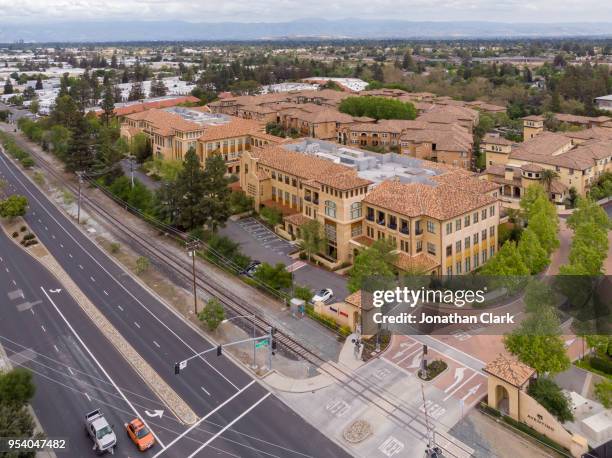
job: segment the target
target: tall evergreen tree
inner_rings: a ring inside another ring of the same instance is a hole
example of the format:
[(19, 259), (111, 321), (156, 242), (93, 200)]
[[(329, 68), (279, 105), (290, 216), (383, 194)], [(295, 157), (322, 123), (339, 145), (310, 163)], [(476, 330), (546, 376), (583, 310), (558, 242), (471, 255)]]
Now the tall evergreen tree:
[(91, 169), (95, 162), (95, 155), (92, 145), (92, 141), (89, 124), (83, 115), (79, 113), (74, 126), (66, 158), (66, 168), (70, 171), (85, 171)]
[(58, 94), (58, 98), (67, 95), (69, 95), (69, 88), (70, 84), (69, 75), (68, 73), (64, 73), (60, 81), (60, 90)]
[(214, 231), (220, 226), (223, 226), (231, 214), (229, 201), (231, 192), (228, 186), (229, 182), (226, 176), (227, 167), (221, 155), (212, 155), (206, 159), (203, 177), (203, 194), (201, 200), (202, 211), (206, 219), (206, 224), (208, 228)]
[(145, 98), (145, 96), (142, 84), (140, 81), (137, 81), (133, 83), (128, 96), (128, 100), (131, 101), (136, 101), (141, 100)]
[(207, 221), (208, 214), (204, 209), (201, 203), (202, 196), (204, 195), (204, 185), (205, 177), (198, 157), (193, 147), (185, 154), (183, 168), (178, 175), (174, 187), (176, 211), (176, 222), (179, 227), (190, 230), (200, 227)]
[(14, 91), (12, 83), (10, 77), (7, 77), (5, 81), (4, 88), (4, 94), (13, 94)]
[(111, 120), (114, 115), (114, 103), (115, 103), (112, 86), (109, 84), (107, 84), (104, 89), (103, 97), (101, 107), (103, 111), (102, 116), (102, 120), (107, 128)]
[(37, 78), (36, 83), (35, 89), (38, 90), (42, 90), (43, 88), (43, 83), (41, 75), (39, 74)]

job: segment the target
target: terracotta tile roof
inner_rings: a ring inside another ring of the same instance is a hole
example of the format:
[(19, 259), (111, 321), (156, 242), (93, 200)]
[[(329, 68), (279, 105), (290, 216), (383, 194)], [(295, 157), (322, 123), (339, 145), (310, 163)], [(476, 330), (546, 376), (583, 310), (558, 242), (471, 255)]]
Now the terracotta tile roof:
[[(592, 128), (576, 132), (569, 131), (564, 133), (567, 137), (574, 139), (581, 140), (588, 140), (592, 139), (603, 140), (612, 140), (612, 128), (606, 127), (601, 127), (597, 126)], [(609, 126), (612, 127), (612, 124)]]
[[(126, 106), (115, 108), (114, 112), (116, 116), (127, 116), (127, 115), (152, 109), (156, 109), (170, 107), (178, 105), (182, 103), (195, 103), (199, 102), (199, 99), (193, 96), (182, 96), (154, 101), (145, 101), (138, 103), (131, 104)], [(101, 110), (96, 113), (99, 115), (103, 112)]]
[(535, 373), (534, 369), (512, 358), (506, 356), (500, 353), (496, 359), (488, 363), (483, 370), (488, 373), (505, 381), (516, 387), (522, 387)]
[(493, 183), (478, 178), (476, 174), (462, 169), (460, 169), (432, 177), (432, 180), (441, 184), (445, 184), (456, 188), (484, 194), (497, 190), (499, 186)]
[(510, 145), (516, 144), (515, 143), (505, 138), (500, 135), (493, 135), (488, 133), (486, 134), (485, 134), (483, 138), (482, 143), (485, 143), (497, 145), (512, 146)]
[[(545, 132), (524, 143), (510, 154), (508, 158), (535, 163), (551, 165), (579, 170), (585, 170), (595, 165), (595, 161), (612, 156), (612, 142), (603, 140), (588, 140), (573, 147), (572, 140), (568, 135), (558, 133)], [(560, 151), (569, 147), (564, 153)]]
[(545, 119), (543, 116), (539, 115), (530, 115), (522, 118), (523, 120), (536, 121), (544, 121)]
[(410, 128), (414, 128), (418, 129), (423, 128), (426, 124), (411, 120), (380, 120), (375, 123), (355, 123), (348, 126), (351, 131), (374, 132), (378, 133), (383, 132), (396, 133), (400, 133), (404, 130)]
[(209, 141), (244, 136), (262, 130), (260, 123), (250, 120), (239, 118), (231, 118), (230, 122), (225, 124), (217, 125), (203, 126), (204, 134), (197, 139), (204, 142)]
[(403, 252), (399, 252), (394, 262), (394, 265), (404, 272), (419, 272), (428, 273), (440, 265), (440, 264), (437, 260), (425, 253), (420, 253), (415, 256), (411, 256), (408, 254)]
[(323, 178), (352, 170), (350, 167), (335, 163), (328, 160), (300, 153), (289, 151), (279, 146), (271, 145), (251, 152), (251, 156), (259, 158), (259, 165), (268, 166), (276, 170), (290, 174), (306, 180)]
[(319, 183), (341, 190), (348, 190), (363, 186), (367, 186), (373, 183), (372, 181), (360, 177), (355, 170), (352, 169), (345, 172), (337, 174), (323, 176), (316, 179)]
[(361, 309), (362, 298), (362, 294), (361, 290), (358, 290), (345, 298), (344, 301), (345, 302), (358, 308)]
[(290, 215), (283, 218), (285, 221), (299, 227), (300, 226), (307, 223), (307, 222), (311, 221), (311, 219), (301, 213), (296, 213), (291, 215)]
[(464, 152), (471, 151), (473, 144), (473, 137), (466, 129), (458, 124), (445, 124), (425, 123), (422, 129), (408, 129), (404, 131), (400, 139), (405, 142), (420, 143), (431, 143), (436, 145), (436, 150), (447, 151), (457, 151)]
[(385, 181), (380, 184), (363, 199), (365, 203), (380, 207), (409, 217), (426, 216), (443, 221), (462, 215), (468, 212), (496, 202), (497, 198), (471, 190), (459, 188), (446, 184), (441, 184), (434, 186), (418, 183), (402, 183), (398, 181)]
[(595, 117), (590, 117), (559, 113), (556, 113), (554, 116), (558, 121), (573, 124), (588, 125), (592, 123), (602, 123), (611, 120), (611, 118), (605, 116)]
[(424, 121), (436, 123), (457, 123), (460, 121), (466, 121), (475, 122), (479, 117), (478, 112), (470, 108), (450, 105), (434, 105), (431, 109), (421, 114), (417, 119), (419, 121)]
[(528, 163), (521, 166), (521, 169), (528, 172), (540, 172), (545, 169), (540, 166), (536, 164), (530, 163)]

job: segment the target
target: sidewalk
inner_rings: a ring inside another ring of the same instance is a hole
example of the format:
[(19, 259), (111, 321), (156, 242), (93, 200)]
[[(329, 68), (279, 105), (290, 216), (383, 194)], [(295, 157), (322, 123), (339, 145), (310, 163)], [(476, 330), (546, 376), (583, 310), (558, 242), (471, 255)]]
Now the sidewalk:
[[(284, 305), (243, 282), (237, 277), (202, 261), (196, 263), (198, 276), (205, 277), (248, 301), (252, 307), (256, 308), (258, 313), (276, 327), (297, 340), (322, 359), (336, 361), (342, 344), (337, 340), (337, 335), (308, 318), (294, 318), (288, 308)], [(97, 189), (83, 187), (82, 192), (104, 206), (107, 211), (122, 221), (141, 236), (162, 249), (180, 257), (184, 257), (186, 266), (190, 265), (190, 260), (183, 249), (162, 235), (155, 229), (117, 205)], [(93, 220), (116, 240), (124, 243), (138, 253), (140, 251), (113, 224), (101, 219), (97, 216), (88, 215), (83, 211), (81, 217)], [(44, 156), (59, 172), (65, 168), (53, 155), (42, 151), (39, 146), (29, 141), (20, 134), (13, 134), (18, 144), (23, 148)], [(168, 276), (166, 266), (151, 258), (151, 263), (165, 274), (166, 278), (180, 287), (191, 288), (184, 281)], [(65, 173), (62, 179), (76, 185), (75, 176)], [(10, 126), (0, 123), (0, 129), (10, 132)], [(59, 204), (66, 211), (71, 207), (60, 202)], [(206, 295), (200, 291), (199, 295), (206, 299)], [(95, 236), (91, 238), (97, 243)], [(59, 184), (54, 185), (60, 190)]]

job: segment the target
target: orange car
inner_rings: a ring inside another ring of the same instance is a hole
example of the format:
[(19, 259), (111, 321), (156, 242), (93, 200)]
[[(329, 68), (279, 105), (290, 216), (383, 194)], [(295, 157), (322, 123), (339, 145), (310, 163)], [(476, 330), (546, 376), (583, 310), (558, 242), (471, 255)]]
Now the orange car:
[(153, 435), (139, 418), (136, 418), (129, 423), (125, 425), (128, 435), (135, 444), (138, 447), (139, 451), (144, 451), (150, 448), (155, 444), (155, 440)]

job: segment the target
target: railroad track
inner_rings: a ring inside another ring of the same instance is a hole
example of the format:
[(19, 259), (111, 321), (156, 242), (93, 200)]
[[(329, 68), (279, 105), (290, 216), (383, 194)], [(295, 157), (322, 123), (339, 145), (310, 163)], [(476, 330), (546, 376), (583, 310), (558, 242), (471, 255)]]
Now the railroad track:
[[(424, 413), (418, 409), (405, 405), (401, 399), (351, 370), (325, 360), (295, 339), (284, 330), (277, 329), (274, 338), (282, 348), (298, 357), (303, 359), (331, 377), (348, 390), (361, 399), (383, 411), (386, 416), (407, 428), (420, 439), (426, 441), (426, 434), (420, 431), (425, 429), (425, 422), (422, 418)], [(112, 223), (114, 227), (135, 243), (142, 250), (178, 275), (186, 281), (192, 281), (192, 271), (185, 266), (185, 260), (180, 258), (175, 254), (152, 246), (149, 240), (109, 212), (95, 199), (81, 192), (81, 203), (93, 212)], [(236, 315), (249, 315), (248, 322), (255, 325), (260, 331), (267, 333), (273, 324), (263, 317), (239, 296), (196, 273), (196, 283), (202, 290), (215, 297)], [(63, 183), (65, 187), (74, 193), (78, 193), (78, 186), (65, 181), (63, 177), (46, 158), (28, 148), (37, 161), (37, 165)], [(138, 212), (128, 206), (92, 180), (90, 184), (100, 190), (119, 205), (136, 216), (143, 217)], [(177, 230), (171, 230), (172, 237), (178, 241), (187, 242), (190, 236)], [(446, 449), (447, 456), (469, 456), (469, 451), (458, 448), (465, 452), (457, 455)], [(454, 439), (439, 431), (434, 433), (453, 444)], [(148, 222), (160, 230), (169, 229), (150, 220)], [(438, 420), (432, 420), (445, 428), (449, 428)], [(412, 423), (416, 423), (420, 429), (416, 430)]]

